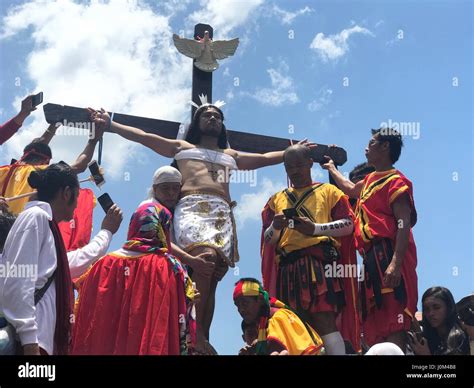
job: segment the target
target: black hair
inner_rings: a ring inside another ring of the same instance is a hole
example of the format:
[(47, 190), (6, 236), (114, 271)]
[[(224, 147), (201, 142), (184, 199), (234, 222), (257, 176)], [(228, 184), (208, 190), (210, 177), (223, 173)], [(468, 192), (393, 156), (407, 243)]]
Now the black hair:
[(387, 141), (389, 144), (389, 149), (390, 157), (392, 164), (398, 161), (401, 153), (401, 149), (403, 146), (403, 142), (401, 134), (397, 130), (390, 128), (383, 127), (378, 129), (372, 129), (371, 131), (373, 136), (377, 136), (377, 140), (382, 143)]
[(446, 287), (431, 287), (422, 295), (422, 306), (424, 310), (423, 302), (429, 297), (440, 299), (446, 304), (446, 321), (445, 323), (448, 329), (448, 334), (446, 339), (440, 338), (435, 328), (431, 326), (423, 310), (423, 314), (422, 326), (423, 328), (423, 336), (427, 339), (430, 350), (432, 354), (441, 354), (445, 355), (452, 354), (469, 354), (469, 340), (467, 335), (461, 328), (459, 319), (457, 315), (456, 306), (452, 293)]
[(474, 293), (461, 299), (456, 305), (456, 307), (460, 321), (470, 326), (474, 326)]
[(222, 149), (228, 148), (228, 141), (227, 132), (226, 128), (224, 124), (224, 114), (220, 109), (215, 106), (211, 105), (206, 105), (199, 108), (195, 112), (187, 133), (185, 140), (186, 141), (192, 144), (199, 144), (201, 137), (201, 130), (199, 126), (199, 121), (202, 114), (210, 108), (214, 109), (220, 113), (222, 121), (222, 129), (220, 134), (218, 138), (218, 147)]
[(32, 142), (25, 147), (23, 151), (25, 157), (21, 157), (23, 162), (32, 164), (35, 163), (43, 163), (47, 164), (52, 157), (52, 153), (51, 148), (47, 144), (39, 142)]
[(4, 212), (0, 212), (0, 252), (2, 252), (4, 247), (5, 242), (9, 232), (13, 225), (16, 219), (16, 217), (11, 213), (7, 211), (2, 211)]
[(352, 183), (356, 183), (362, 180), (370, 173), (375, 171), (375, 167), (371, 166), (366, 162), (365, 162), (355, 166), (349, 174), (349, 179)]
[(311, 152), (310, 148), (303, 145), (297, 144), (290, 146), (286, 148), (283, 154), (283, 162), (285, 162), (285, 160), (288, 154), (293, 153), (302, 153), (303, 157), (308, 160), (312, 160)]
[(69, 165), (64, 162), (60, 162), (48, 166), (46, 169), (32, 172), (28, 178), (28, 182), (31, 187), (38, 190), (37, 196), (39, 201), (49, 202), (54, 199), (57, 193), (67, 187), (74, 189), (79, 188), (79, 182), (76, 174)]
[(260, 281), (255, 278), (249, 277), (241, 278), (241, 279), (235, 283), (235, 285), (236, 287), (238, 283), (247, 281), (250, 282), (257, 283), (261, 288), (262, 286), (262, 285)]

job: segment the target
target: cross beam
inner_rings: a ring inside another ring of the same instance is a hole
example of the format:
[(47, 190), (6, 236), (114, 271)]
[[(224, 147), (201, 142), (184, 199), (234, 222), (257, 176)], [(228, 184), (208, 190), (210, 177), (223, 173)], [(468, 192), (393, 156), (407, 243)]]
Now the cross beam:
[[(293, 140), (282, 138), (236, 131), (232, 130), (227, 130), (229, 143), (233, 149), (244, 152), (261, 153), (284, 150), (292, 143), (296, 144), (298, 140)], [(171, 139), (175, 139), (181, 123), (171, 121), (114, 113), (114, 121), (121, 124), (139, 128), (149, 133), (153, 133)], [(48, 103), (43, 107), (46, 120), (49, 124), (56, 123), (64, 123), (69, 126), (76, 127), (85, 127), (91, 123), (88, 111), (83, 108)], [(313, 160), (318, 163), (325, 161), (324, 155), (330, 156), (336, 165), (341, 166), (347, 161), (347, 155), (345, 149), (338, 147), (329, 147), (326, 145), (319, 144), (312, 151)]]

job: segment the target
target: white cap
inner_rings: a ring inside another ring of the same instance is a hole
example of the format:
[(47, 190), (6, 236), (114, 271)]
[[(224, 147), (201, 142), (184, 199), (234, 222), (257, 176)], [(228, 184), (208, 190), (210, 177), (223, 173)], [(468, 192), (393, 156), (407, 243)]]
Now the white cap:
[(396, 344), (388, 342), (384, 342), (386, 343), (379, 343), (374, 345), (369, 349), (365, 355), (389, 355), (387, 356), (396, 355), (404, 355), (404, 353)]
[(163, 166), (156, 170), (153, 176), (153, 185), (164, 183), (182, 183), (182, 176), (180, 172), (175, 168), (170, 166)]

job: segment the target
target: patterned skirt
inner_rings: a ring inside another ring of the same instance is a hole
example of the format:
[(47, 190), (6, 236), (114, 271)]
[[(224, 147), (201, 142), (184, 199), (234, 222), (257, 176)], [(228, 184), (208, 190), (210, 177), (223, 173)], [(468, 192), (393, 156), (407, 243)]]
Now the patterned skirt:
[(278, 298), (287, 304), (300, 314), (332, 311), (337, 312), (344, 304), (343, 278), (328, 275), (327, 266), (332, 266), (332, 262), (339, 258), (339, 254), (336, 248), (330, 243), (321, 243), (314, 246), (294, 251), (288, 254), (283, 253), (279, 255), (277, 282), (277, 292)]
[(235, 267), (235, 263), (239, 260), (239, 256), (237, 246), (235, 223), (232, 210), (232, 204), (220, 196), (210, 194), (198, 193), (184, 196), (178, 203), (174, 212), (173, 225), (175, 238), (177, 245), (188, 252), (198, 246), (207, 246), (215, 249), (230, 267)]

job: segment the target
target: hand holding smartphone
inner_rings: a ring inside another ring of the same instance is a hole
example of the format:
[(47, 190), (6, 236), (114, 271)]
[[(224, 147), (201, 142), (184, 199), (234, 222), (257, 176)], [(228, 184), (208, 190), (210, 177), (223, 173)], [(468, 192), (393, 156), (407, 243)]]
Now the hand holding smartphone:
[(108, 193), (105, 193), (103, 194), (97, 198), (98, 201), (101, 206), (106, 214), (107, 214), (108, 210), (114, 205), (114, 201), (113, 201)]
[(292, 219), (293, 220), (295, 224), (301, 222), (297, 220), (294, 219), (297, 217), (299, 217), (297, 210), (294, 208), (287, 208), (289, 209), (284, 209), (283, 212), (284, 216), (288, 219)]
[(102, 174), (101, 174), (99, 165), (96, 160), (94, 160), (90, 162), (88, 166), (92, 176), (93, 176), (95, 185), (100, 188), (105, 182), (105, 180)]
[(422, 343), (423, 337), (422, 333), (420, 332), (408, 331), (407, 334), (413, 344), (415, 342), (415, 338), (418, 343)]
[(33, 96), (32, 99), (32, 107), (34, 108), (43, 102), (43, 92), (41, 92)]

